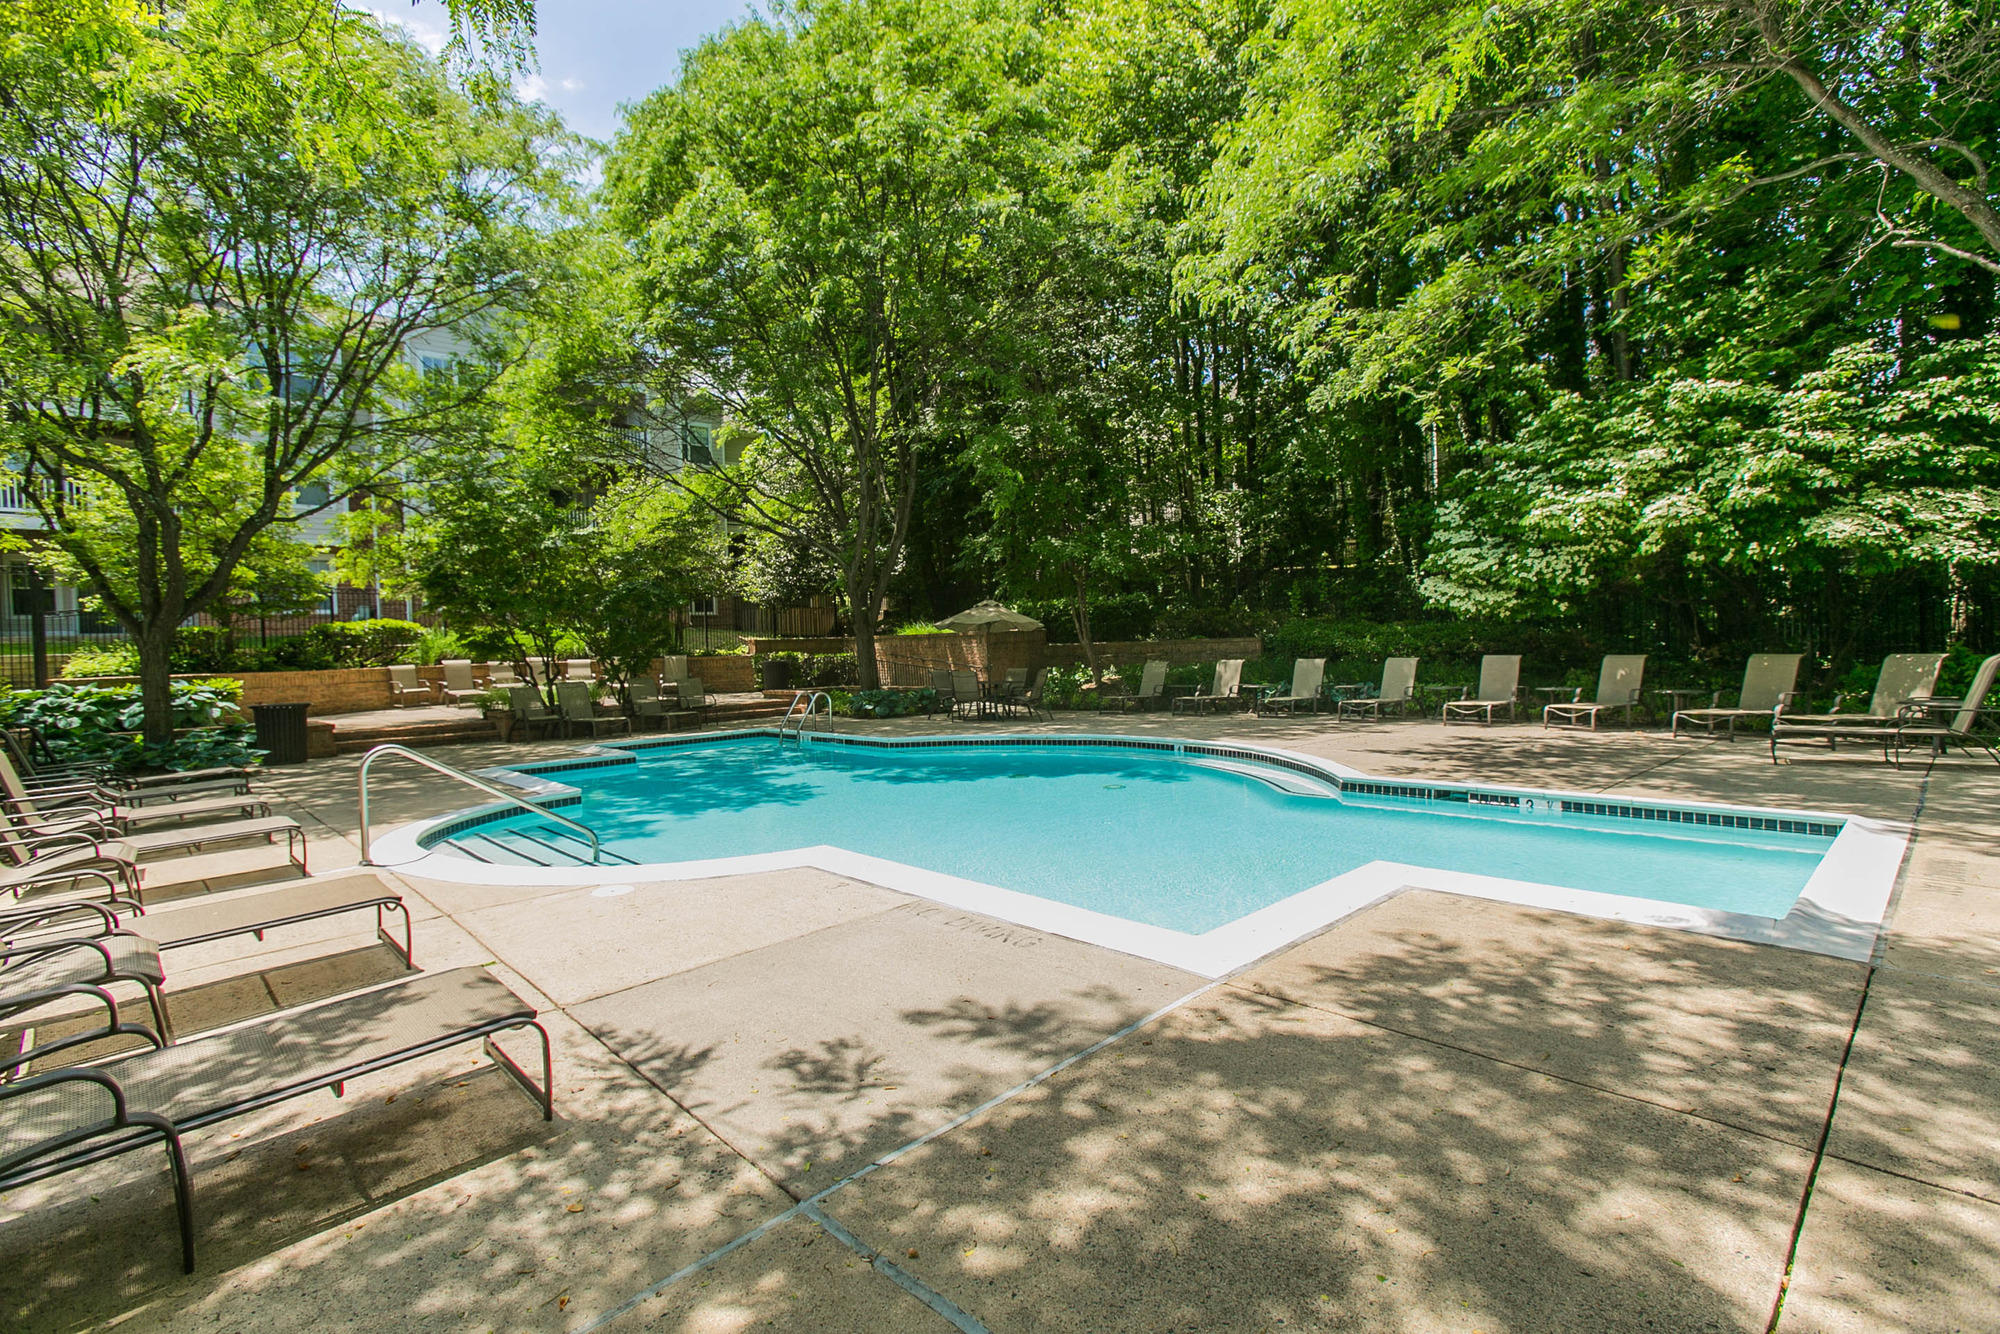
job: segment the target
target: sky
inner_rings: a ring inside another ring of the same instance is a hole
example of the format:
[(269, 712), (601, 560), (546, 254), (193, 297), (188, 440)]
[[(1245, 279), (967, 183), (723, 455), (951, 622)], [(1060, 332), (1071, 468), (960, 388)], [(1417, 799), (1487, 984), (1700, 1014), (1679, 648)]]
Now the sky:
[[(676, 75), (682, 51), (752, 11), (747, 0), (542, 0), (537, 4), (537, 67), (517, 78), (517, 90), (524, 98), (543, 101), (560, 113), (571, 130), (608, 141), (619, 126), (618, 105), (638, 101)], [(375, 14), (406, 27), (422, 44), (440, 49), (448, 33), (448, 18), (441, 0), (378, 0), (369, 7)]]

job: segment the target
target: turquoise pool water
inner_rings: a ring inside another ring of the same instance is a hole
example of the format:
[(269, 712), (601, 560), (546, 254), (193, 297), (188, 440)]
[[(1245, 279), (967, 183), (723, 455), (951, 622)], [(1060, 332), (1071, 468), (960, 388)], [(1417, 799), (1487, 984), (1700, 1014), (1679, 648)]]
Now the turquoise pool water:
[[(671, 862), (783, 851), (826, 844), (1175, 930), (1202, 933), (1372, 861), (1383, 860), (1773, 917), (1787, 913), (1832, 840), (1808, 835), (1684, 828), (1607, 818), (1549, 825), (1508, 814), (1376, 807), (1323, 796), (1293, 795), (1254, 777), (1152, 753), (1107, 749), (878, 750), (757, 740), (640, 752), (640, 763), (550, 774), (585, 793), (583, 805), (562, 808), (595, 828), (606, 847), (635, 862)], [(533, 816), (479, 826), (489, 836), (537, 824)]]

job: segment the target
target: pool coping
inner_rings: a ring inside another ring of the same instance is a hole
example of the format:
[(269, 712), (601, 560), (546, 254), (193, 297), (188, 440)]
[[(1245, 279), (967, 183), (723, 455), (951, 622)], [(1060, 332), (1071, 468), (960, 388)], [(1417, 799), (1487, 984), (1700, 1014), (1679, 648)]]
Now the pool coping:
[[(1404, 890), (1428, 890), (1866, 961), (1876, 948), (1912, 831), (1907, 824), (1851, 814), (1677, 800), (1609, 799), (1602, 793), (1381, 777), (1320, 757), (1257, 743), (1085, 734), (922, 735), (898, 738), (807, 732), (799, 743), (887, 749), (977, 748), (1016, 745), (1134, 749), (1206, 759), (1276, 764), (1333, 785), (1345, 801), (1400, 809), (1443, 804), (1554, 823), (1573, 818), (1620, 819), (1824, 835), (1831, 828), (1833, 840), (1787, 916), (1774, 918), (1384, 861), (1371, 862), (1201, 934), (1180, 932), (829, 845), (681, 862), (562, 867), (502, 866), (434, 852), (428, 844), (518, 812), (510, 803), (487, 803), (391, 829), (375, 841), (376, 865), (453, 883), (590, 887), (623, 882), (672, 882), (793, 869), (816, 869), (1174, 966), (1208, 978), (1223, 977)], [(582, 803), (582, 792), (551, 775), (637, 763), (642, 755), (659, 750), (780, 736), (777, 728), (760, 727), (581, 745), (574, 756), (479, 770), (552, 810)]]

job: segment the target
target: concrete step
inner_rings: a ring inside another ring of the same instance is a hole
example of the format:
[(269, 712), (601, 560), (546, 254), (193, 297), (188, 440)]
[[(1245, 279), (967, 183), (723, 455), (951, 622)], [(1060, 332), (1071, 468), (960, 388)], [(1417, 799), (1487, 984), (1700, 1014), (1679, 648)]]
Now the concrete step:
[(335, 753), (349, 753), (363, 751), (380, 744), (393, 743), (415, 748), (496, 740), (498, 735), (493, 724), (481, 716), (471, 715), (462, 719), (395, 725), (380, 725), (352, 728), (334, 727)]

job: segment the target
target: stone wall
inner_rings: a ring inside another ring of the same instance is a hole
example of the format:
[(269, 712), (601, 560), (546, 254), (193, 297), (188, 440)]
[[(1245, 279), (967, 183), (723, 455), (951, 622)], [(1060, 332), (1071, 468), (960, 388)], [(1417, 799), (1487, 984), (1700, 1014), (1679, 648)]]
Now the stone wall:
[(996, 679), (1012, 668), (1033, 669), (1040, 665), (1047, 649), (1045, 631), (1038, 629), (1032, 631), (953, 633), (884, 636), (874, 641), (875, 658), (883, 686), (916, 687), (929, 686), (931, 671), (974, 670), (984, 679)]
[(813, 655), (829, 655), (855, 652), (852, 638), (836, 637), (816, 637), (812, 638), (751, 638), (746, 641), (754, 657), (783, 652)]
[(699, 678), (710, 692), (717, 694), (751, 692), (756, 690), (754, 658), (747, 654), (722, 654), (709, 656), (691, 656), (687, 659), (689, 674)]

